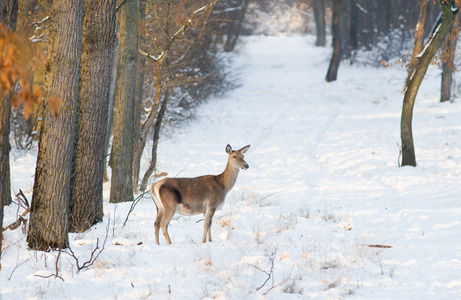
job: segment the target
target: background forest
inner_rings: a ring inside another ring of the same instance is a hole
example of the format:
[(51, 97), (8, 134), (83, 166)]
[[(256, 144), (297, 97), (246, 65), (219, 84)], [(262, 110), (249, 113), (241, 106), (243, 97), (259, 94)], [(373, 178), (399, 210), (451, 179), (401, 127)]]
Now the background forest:
[[(103, 257), (105, 252), (120, 256), (120, 260), (132, 260), (131, 267), (154, 263), (171, 279), (171, 285), (194, 285), (181, 262), (171, 270), (166, 259), (168, 248), (155, 248), (152, 231), (155, 212), (149, 189), (152, 184), (164, 176), (201, 175), (192, 169), (207, 171), (207, 159), (218, 172), (224, 162), (213, 152), (225, 147), (216, 141), (228, 136), (241, 146), (255, 142), (255, 174), (243, 180), (243, 188), (229, 195), (230, 209), (217, 217), (217, 239), (224, 250), (199, 248), (198, 238), (202, 221), (174, 219), (174, 230), (198, 229), (178, 236), (173, 244), (188, 244), (200, 268), (219, 277), (190, 296), (185, 289), (172, 292), (169, 279), (156, 279), (140, 292), (130, 294), (125, 285), (116, 296), (137, 298), (173, 295), (187, 298), (260, 296), (268, 294), (342, 298), (356, 294), (368, 275), (373, 278), (365, 297), (378, 288), (384, 298), (398, 283), (393, 276), (396, 264), (381, 251), (403, 247), (395, 235), (364, 235), (359, 219), (362, 203), (349, 203), (354, 197), (345, 193), (346, 205), (335, 202), (342, 188), (361, 198), (360, 179), (380, 177), (379, 184), (369, 186), (399, 200), (401, 195), (410, 195), (426, 172), (445, 172), (427, 164), (428, 154), (422, 150), (422, 170), (409, 189), (402, 186), (405, 176), (398, 172), (396, 182), (387, 178), (390, 166), (380, 158), (375, 162), (387, 166), (379, 176), (359, 158), (355, 158), (340, 141), (328, 147), (329, 130), (338, 130), (342, 139), (350, 136), (336, 127), (352, 126), (361, 113), (376, 119), (383, 132), (399, 135), (392, 158), (400, 166), (417, 166), (412, 125), (416, 96), (421, 88), (425, 104), (427, 99), (453, 106), (436, 107), (439, 119), (445, 119), (454, 133), (459, 127), (449, 113), (456, 112), (459, 87), (456, 74), (459, 21), (458, 1), (410, 0), (234, 0), (167, 1), (121, 0), (7, 0), (0, 2), (0, 102), (0, 224), (2, 228), (0, 243), (0, 266), (7, 265), (1, 277), (11, 280), (24, 263), (28, 269), (19, 271), (21, 275), (85, 284), (79, 273), (102, 271), (118, 265)], [(391, 127), (376, 109), (390, 97), (399, 105)], [(305, 226), (316, 229), (309, 241), (283, 251), (272, 243), (293, 244), (294, 235), (306, 236)], [(276, 159), (272, 165), (262, 161), (263, 156), (270, 160), (282, 153), (290, 169), (297, 169), (296, 159), (305, 168), (287, 174)], [(450, 162), (459, 158), (459, 147), (450, 135), (446, 157)], [(351, 238), (354, 251), (341, 258), (330, 256), (350, 244), (347, 235), (353, 228), (357, 235)], [(117, 247), (131, 246), (129, 258), (113, 253), (106, 244)], [(308, 169), (319, 182), (296, 185), (298, 176), (305, 176)], [(271, 134), (276, 143), (291, 149), (262, 149)], [(43, 283), (21, 283), (19, 279), (17, 285), (29, 285), (23, 296), (43, 287)], [(365, 136), (381, 148), (381, 130)], [(402, 214), (402, 210), (379, 202), (379, 210)], [(328, 190), (327, 176), (340, 176), (338, 186)], [(17, 161), (31, 156), (27, 173), (20, 169)], [(288, 192), (273, 187), (290, 177)], [(18, 296), (0, 284), (0, 297)], [(451, 223), (435, 225), (452, 229), (460, 223), (450, 214)], [(352, 127), (351, 145), (364, 137)], [(447, 296), (459, 289), (459, 274), (450, 287)], [(145, 254), (135, 259), (134, 247), (143, 245)], [(347, 174), (356, 174), (360, 181), (347, 185)], [(420, 140), (420, 123), (414, 127), (423, 148), (433, 146)], [(250, 273), (240, 277), (231, 271), (233, 266)], [(252, 235), (256, 246), (244, 243), (246, 233)], [(280, 199), (291, 201), (291, 211), (280, 204)], [(253, 224), (239, 223), (242, 218), (260, 220)], [(449, 178), (457, 177), (446, 161)], [(333, 161), (333, 148), (343, 150)], [(208, 135), (216, 140), (215, 144), (201, 139)], [(431, 289), (420, 289), (422, 295), (431, 295)], [(441, 205), (455, 201), (447, 195)], [(375, 157), (379, 150), (364, 148)], [(185, 161), (187, 154), (201, 161)], [(308, 280), (322, 283), (308, 288)], [(272, 236), (261, 227), (273, 227)], [(323, 239), (325, 233), (333, 235), (332, 241)], [(451, 252), (441, 258), (452, 263), (450, 259)], [(255, 279), (247, 286), (245, 276)], [(362, 198), (382, 197), (373, 193)], [(144, 257), (155, 255), (155, 263)], [(338, 123), (338, 115), (348, 120)], [(322, 279), (314, 278), (319, 269)], [(142, 238), (133, 232), (144, 231)], [(312, 147), (304, 138), (312, 138)]]

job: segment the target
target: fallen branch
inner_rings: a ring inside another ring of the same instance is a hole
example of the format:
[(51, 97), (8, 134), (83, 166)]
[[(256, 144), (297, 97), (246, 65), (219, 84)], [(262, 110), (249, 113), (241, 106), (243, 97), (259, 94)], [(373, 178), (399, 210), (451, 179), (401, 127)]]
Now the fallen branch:
[(27, 225), (27, 218), (23, 218), (28, 214), (30, 210), (28, 201), (21, 189), (18, 194), (16, 194), (16, 197), (18, 201), (18, 207), (22, 207), (25, 208), (24, 212), (20, 215), (16, 221), (4, 228), (2, 228), (2, 231), (10, 230), (14, 230), (18, 228), (21, 224)]
[(141, 194), (133, 201), (129, 211), (123, 225), (123, 227), (125, 226), (128, 220), (129, 216), (134, 209), (138, 202), (142, 199), (145, 194), (149, 193), (149, 191), (146, 191)]
[(388, 245), (370, 244), (372, 245), (367, 245), (368, 247), (377, 248), (383, 248), (387, 249), (393, 247), (389, 245)]

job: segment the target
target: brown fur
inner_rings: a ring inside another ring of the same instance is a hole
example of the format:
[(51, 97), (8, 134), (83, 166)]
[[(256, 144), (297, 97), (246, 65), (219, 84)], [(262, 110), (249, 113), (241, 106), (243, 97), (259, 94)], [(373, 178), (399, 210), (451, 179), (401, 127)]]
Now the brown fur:
[(243, 153), (247, 151), (250, 145), (244, 147), (239, 150), (233, 151), (231, 147), (227, 144), (226, 151), (229, 155), (226, 168), (223, 173), (216, 175), (208, 175), (192, 178), (166, 178), (155, 183), (151, 189), (157, 209), (157, 217), (155, 221), (155, 231), (156, 243), (159, 244), (159, 231), (161, 227), (168, 245), (172, 243), (167, 230), (168, 226), (176, 211), (184, 215), (194, 215), (203, 213), (205, 218), (204, 225), (204, 230), (202, 242), (211, 241), (211, 220), (216, 210), (221, 208), (224, 202), (227, 193), (231, 190), (235, 183), (240, 169), (248, 170), (248, 164), (245, 162)]

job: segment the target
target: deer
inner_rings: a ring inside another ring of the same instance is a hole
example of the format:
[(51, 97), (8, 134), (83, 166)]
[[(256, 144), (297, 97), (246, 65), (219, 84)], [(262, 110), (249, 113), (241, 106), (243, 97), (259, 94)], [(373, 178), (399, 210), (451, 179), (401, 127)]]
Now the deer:
[(204, 213), (204, 227), (202, 243), (212, 242), (211, 233), (211, 229), (212, 219), (216, 211), (222, 208), (227, 194), (235, 185), (240, 169), (247, 170), (249, 166), (244, 159), (244, 155), (250, 147), (250, 144), (238, 150), (232, 150), (232, 146), (226, 145), (226, 152), (229, 156), (225, 170), (220, 175), (207, 175), (196, 177), (188, 177), (178, 178), (168, 177), (156, 182), (150, 187), (157, 210), (157, 216), (154, 224), (155, 228), (155, 240), (159, 246), (159, 232), (161, 227), (164, 236), (168, 245), (170, 245), (171, 241), (168, 231), (168, 226), (175, 213), (188, 216)]

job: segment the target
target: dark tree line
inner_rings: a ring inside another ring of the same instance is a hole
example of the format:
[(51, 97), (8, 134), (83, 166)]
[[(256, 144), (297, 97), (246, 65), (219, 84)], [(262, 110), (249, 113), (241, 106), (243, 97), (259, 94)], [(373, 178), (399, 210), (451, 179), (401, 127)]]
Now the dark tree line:
[[(375, 61), (382, 61), (401, 55), (410, 40), (414, 40), (412, 48), (408, 47), (408, 77), (404, 88), (405, 92), (401, 118), (401, 143), (402, 166), (416, 166), (416, 158), (412, 130), (412, 123), (413, 109), (417, 93), (428, 68), (437, 51), (442, 47), (441, 55), (437, 59), (443, 63), (443, 70), (441, 82), (441, 96), (440, 101), (449, 101), (451, 96), (452, 74), (454, 67), (453, 61), (459, 29), (458, 10), (459, 1), (441, 1), (419, 0), (410, 1), (344, 0), (333, 0), (332, 11), (332, 20), (333, 52), (326, 78), (327, 82), (336, 80), (339, 66), (341, 59), (348, 59), (352, 64), (358, 51), (381, 49), (376, 55)], [(316, 1), (312, 0), (317, 21), (319, 12)], [(317, 30), (317, 40), (321, 39), (321, 30)]]
[(416, 25), (419, 19), (420, 7), (424, 4), (426, 15), (422, 30), (422, 38), (427, 38), (440, 12), (440, 7), (432, 1), (423, 2), (417, 0), (334, 0), (331, 8), (332, 14), (331, 30), (333, 37), (334, 46), (334, 54), (332, 58), (332, 70), (328, 72), (329, 81), (336, 77), (338, 61), (346, 59), (351, 63), (357, 62), (362, 59), (357, 54), (361, 52), (373, 51), (373, 54), (367, 57), (369, 63), (378, 65), (381, 61), (404, 56), (412, 52), (411, 42), (414, 38)]

